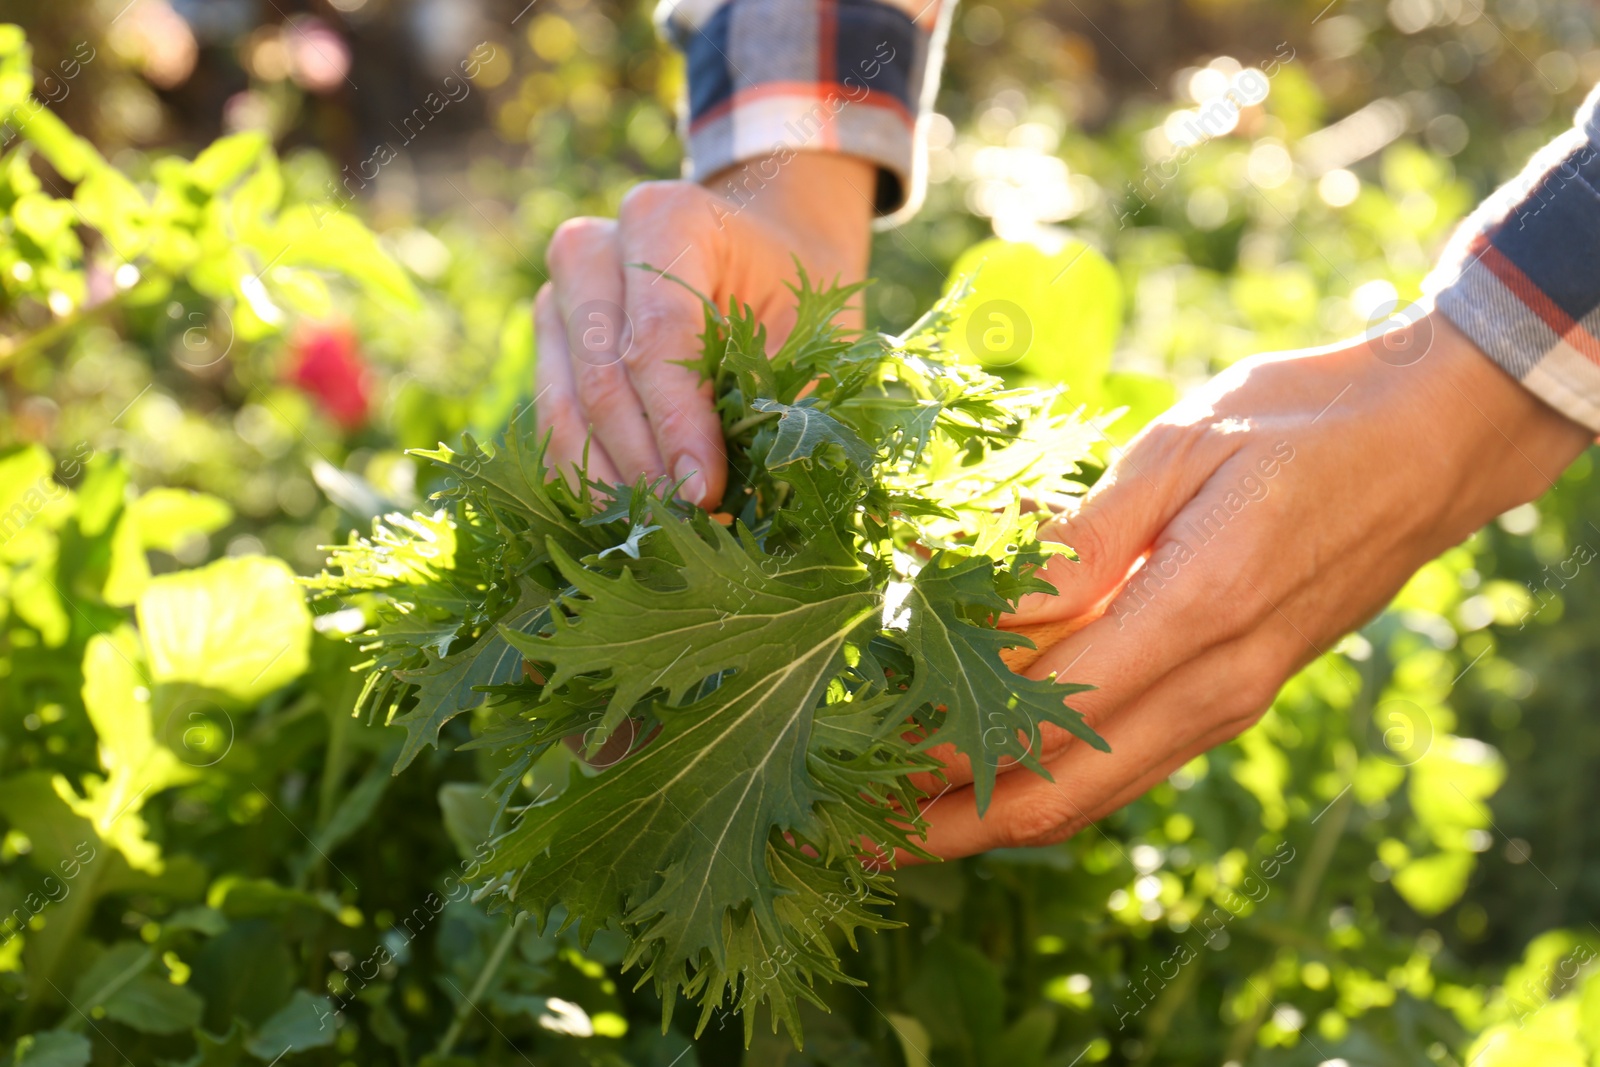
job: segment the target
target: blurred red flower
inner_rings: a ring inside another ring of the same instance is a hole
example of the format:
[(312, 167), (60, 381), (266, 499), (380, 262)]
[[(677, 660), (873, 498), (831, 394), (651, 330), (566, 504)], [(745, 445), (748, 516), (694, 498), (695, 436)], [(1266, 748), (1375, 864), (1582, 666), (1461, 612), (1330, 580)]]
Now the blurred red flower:
[(370, 376), (353, 330), (346, 324), (315, 323), (300, 326), (290, 343), (291, 359), (287, 380), (316, 398), (323, 410), (347, 431), (352, 431), (365, 424), (370, 408)]

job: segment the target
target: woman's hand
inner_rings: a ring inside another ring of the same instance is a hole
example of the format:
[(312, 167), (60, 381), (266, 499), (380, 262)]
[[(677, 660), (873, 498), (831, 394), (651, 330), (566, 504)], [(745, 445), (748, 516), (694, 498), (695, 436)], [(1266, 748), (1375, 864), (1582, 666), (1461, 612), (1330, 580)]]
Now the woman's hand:
[(615, 219), (577, 218), (560, 225), (546, 251), (551, 280), (540, 291), (536, 302), (538, 429), (553, 434), (549, 462), (562, 471), (581, 461), (588, 440), (590, 476), (610, 482), (670, 477), (685, 500), (712, 507), (720, 500), (726, 477), (720, 422), (713, 409), (710, 389), (685, 362), (699, 357), (703, 307), (692, 293), (656, 271), (669, 272), (725, 308), (730, 296), (753, 306), (769, 332), (769, 344), (781, 343), (793, 324), (796, 257), (815, 281), (858, 281), (866, 274), (876, 168), (857, 158), (827, 153), (785, 152), (722, 174), (707, 184), (723, 194), (683, 181), (649, 182), (632, 189)]
[(945, 857), (1059, 841), (1138, 797), (1197, 754), (1234, 737), (1258, 720), (1288, 676), (1380, 610), (1414, 571), (1503, 511), (1541, 495), (1589, 443), (1589, 432), (1549, 408), (1491, 362), (1437, 312), (1392, 334), (1322, 350), (1257, 357), (1236, 365), (1147, 427), (1116, 460), (1076, 513), (1052, 524), (1047, 535), (1074, 546), (1083, 562), (1056, 559), (1045, 574), (1061, 592), (1027, 597), (1007, 626), (1101, 614), (1096, 620), (1046, 652), (1025, 673), (1099, 686), (1070, 700), (1112, 746), (1105, 755), (1048, 726), (1043, 756), (1054, 782), (1026, 772), (1001, 775), (985, 818), (979, 819), (969, 786), (951, 790), (928, 808), (930, 850)]

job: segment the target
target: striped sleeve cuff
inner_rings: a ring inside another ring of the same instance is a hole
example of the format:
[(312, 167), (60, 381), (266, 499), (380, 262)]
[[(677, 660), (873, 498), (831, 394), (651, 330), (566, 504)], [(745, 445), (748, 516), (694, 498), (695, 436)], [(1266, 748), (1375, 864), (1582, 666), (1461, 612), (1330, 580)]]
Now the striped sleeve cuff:
[(921, 117), (931, 111), (951, 0), (696, 0), (664, 0), (657, 12), (658, 25), (687, 60), (687, 100), (682, 119), (687, 147), (686, 177), (702, 182), (732, 165), (774, 155), (781, 164), (794, 151), (831, 151), (861, 157), (879, 166), (875, 208), (879, 215), (902, 219), (916, 210), (925, 187)]
[(1581, 106), (1575, 127), (1540, 150), (1518, 177), (1495, 192), (1458, 229), (1425, 286), (1441, 312), (1494, 361), (1552, 407), (1600, 434), (1600, 116), (1599, 86)]

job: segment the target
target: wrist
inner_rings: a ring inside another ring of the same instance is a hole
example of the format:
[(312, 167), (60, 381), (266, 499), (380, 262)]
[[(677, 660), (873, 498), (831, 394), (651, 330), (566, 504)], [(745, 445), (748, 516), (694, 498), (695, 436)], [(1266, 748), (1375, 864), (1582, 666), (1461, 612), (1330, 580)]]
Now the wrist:
[(855, 282), (865, 277), (869, 256), (877, 169), (874, 163), (858, 157), (832, 152), (782, 150), (726, 168), (706, 180), (705, 187), (727, 206), (717, 212), (721, 224), (734, 217), (765, 230), (799, 258), (813, 277)]
[(1556, 456), (1580, 452), (1592, 439), (1591, 432), (1559, 411), (1521, 383), (1486, 353), (1447, 317), (1435, 308), (1419, 323), (1433, 332), (1433, 352), (1464, 396), (1496, 436), (1518, 446), (1528, 445)]
[(1436, 308), (1411, 328), (1432, 339), (1418, 365), (1430, 387), (1425, 394), (1447, 423), (1438, 446), (1454, 452), (1463, 498), (1478, 497), (1479, 522), (1550, 490), (1561, 473), (1590, 444), (1593, 434), (1539, 398), (1495, 362)]

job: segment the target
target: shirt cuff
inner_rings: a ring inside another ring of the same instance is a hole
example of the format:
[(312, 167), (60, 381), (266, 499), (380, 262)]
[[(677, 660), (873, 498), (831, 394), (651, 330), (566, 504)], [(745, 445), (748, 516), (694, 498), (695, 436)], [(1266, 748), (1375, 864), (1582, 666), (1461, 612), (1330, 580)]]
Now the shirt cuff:
[[(920, 204), (925, 186), (922, 117), (931, 111), (948, 23), (949, 0), (892, 0), (663, 0), (656, 17), (663, 32), (687, 58), (687, 101), (681, 119), (686, 147), (685, 176), (700, 182), (731, 166), (771, 155), (779, 166), (798, 151), (829, 151), (861, 157), (879, 166), (874, 211), (894, 221), (909, 216)], [(758, 173), (740, 183), (771, 178)]]
[(1517, 177), (1495, 192), (1457, 229), (1439, 264), (1423, 285), (1440, 311), (1494, 361), (1553, 408), (1600, 434), (1600, 114), (1600, 90), (1597, 86), (1579, 110), (1575, 127), (1540, 150)]

